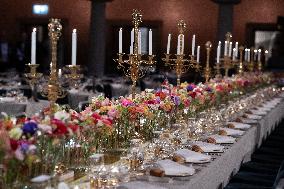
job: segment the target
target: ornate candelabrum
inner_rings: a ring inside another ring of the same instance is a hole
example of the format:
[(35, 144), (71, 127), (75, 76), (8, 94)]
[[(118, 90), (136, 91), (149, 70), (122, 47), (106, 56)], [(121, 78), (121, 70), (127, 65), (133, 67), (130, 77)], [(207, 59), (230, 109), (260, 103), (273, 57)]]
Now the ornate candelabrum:
[(31, 63), (25, 65), (29, 67), (30, 72), (25, 74), (26, 79), (28, 82), (31, 88), (34, 99), (34, 100), (38, 99), (36, 97), (36, 89), (37, 81), (42, 77), (42, 73), (38, 73), (37, 70), (37, 69), (39, 65), (40, 64), (29, 64)]
[(69, 84), (69, 86), (71, 86), (75, 88), (79, 87), (78, 86), (78, 81), (84, 76), (81, 74), (79, 74), (81, 69), (80, 66), (81, 65), (67, 65), (65, 66), (69, 73), (64, 75), (68, 80)]
[(178, 24), (179, 35), (178, 40), (178, 44), (183, 44), (178, 46), (177, 54), (175, 54), (175, 58), (170, 58), (171, 56), (171, 54), (165, 53), (165, 58), (162, 58), (162, 59), (165, 63), (166, 66), (169, 66), (176, 71), (177, 79), (177, 84), (179, 87), (180, 83), (180, 79), (182, 74), (187, 72), (190, 67), (193, 68), (195, 68), (196, 71), (199, 71), (201, 68), (200, 63), (195, 60), (195, 56), (193, 55), (189, 55), (188, 54), (189, 58), (185, 58), (186, 56), (183, 51), (184, 51), (184, 33), (186, 29), (186, 23), (182, 20), (180, 20)]
[(204, 69), (203, 75), (205, 79), (206, 83), (208, 82), (211, 76), (210, 60), (210, 52), (211, 50), (212, 44), (209, 40), (208, 43), (207, 41), (205, 45), (206, 47), (206, 65)]
[[(226, 33), (226, 38), (224, 52), (225, 50), (224, 57), (220, 59), (220, 60), (222, 64), (221, 69), (222, 67), (225, 71), (225, 76), (228, 77), (228, 73), (231, 68), (235, 67), (233, 66), (238, 64), (238, 60), (234, 57), (234, 53), (232, 57), (232, 34), (229, 32)], [(226, 44), (227, 42), (227, 46)], [(235, 58), (232, 58), (233, 57)]]
[[(61, 35), (62, 27), (60, 23), (60, 19), (51, 19), (49, 25), (48, 23), (49, 36), (50, 38), (51, 54), (50, 73), (47, 85), (42, 87), (41, 94), (43, 96), (47, 97), (50, 102), (50, 107), (51, 113), (52, 115), (54, 111), (55, 103), (58, 98), (62, 98), (66, 96), (66, 92), (60, 84), (59, 77), (58, 79), (57, 58), (57, 47), (58, 41)], [(27, 64), (30, 68), (30, 72), (25, 74), (26, 77), (33, 90), (36, 85), (38, 81), (38, 80), (42, 75), (41, 73), (37, 73), (37, 70), (36, 70), (39, 65), (37, 64)], [(81, 75), (77, 73), (79, 72), (80, 68), (78, 65), (66, 65), (67, 69), (69, 70), (70, 74), (66, 74), (65, 77), (68, 78), (69, 83), (70, 81), (70, 86), (76, 85), (75, 84), (75, 82), (81, 78)]]
[(254, 48), (252, 48), (254, 47), (250, 48), (250, 50), (248, 54), (249, 57), (247, 61), (246, 62), (247, 67), (250, 72), (253, 72), (254, 70), (255, 65), (254, 58)]
[[(113, 60), (118, 63), (118, 69), (122, 69), (125, 75), (125, 76), (129, 77), (132, 81), (132, 97), (134, 98), (135, 94), (136, 86), (137, 81), (145, 75), (147, 71), (147, 66), (151, 66), (155, 63), (154, 58), (156, 56), (149, 52), (149, 55), (145, 55), (138, 51), (138, 44), (142, 42), (138, 42), (139, 36), (139, 26), (142, 21), (142, 15), (139, 10), (134, 10), (132, 14), (133, 23), (134, 27), (134, 40), (132, 46), (133, 44), (133, 53), (128, 54), (128, 59), (124, 59), (124, 53), (118, 53), (118, 59)], [(144, 57), (148, 57), (148, 60), (142, 58)]]
[(244, 47), (242, 46), (240, 46), (239, 50), (240, 54), (239, 65), (238, 69), (238, 73), (239, 75), (243, 75), (244, 71), (243, 58)]

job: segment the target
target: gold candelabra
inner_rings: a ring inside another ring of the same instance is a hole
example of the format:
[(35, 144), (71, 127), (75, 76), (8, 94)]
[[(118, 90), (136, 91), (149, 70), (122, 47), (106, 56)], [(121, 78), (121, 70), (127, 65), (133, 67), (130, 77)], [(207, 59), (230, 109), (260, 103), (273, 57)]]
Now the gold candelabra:
[[(186, 73), (189, 69), (190, 68), (195, 68), (195, 71), (200, 71), (201, 67), (199, 63), (195, 60), (195, 56), (193, 55), (188, 55), (189, 57), (188, 59), (184, 57), (186, 57), (186, 56), (183, 51), (183, 45), (180, 45), (178, 51), (180, 53), (175, 54), (175, 58), (170, 58), (171, 56), (171, 54), (169, 54), (165, 53), (165, 58), (162, 58), (162, 59), (165, 63), (166, 66), (169, 66), (176, 71), (177, 79), (177, 84), (179, 87), (180, 83), (180, 79), (182, 74)], [(186, 23), (182, 20), (181, 19), (178, 23), (179, 36), (182, 36), (178, 38), (180, 39), (179, 44), (182, 44), (184, 39), (184, 33), (186, 30)]]
[(230, 44), (232, 41), (232, 34), (229, 32), (227, 32), (225, 36), (226, 38), (227, 46), (224, 46), (228, 49), (223, 49), (228, 53), (224, 54), (224, 57), (219, 60), (222, 62), (222, 66), (219, 66), (225, 70), (225, 76), (228, 77), (229, 70), (233, 68), (233, 67), (235, 67), (233, 66), (238, 64), (238, 60), (237, 59), (233, 60), (232, 57), (235, 56), (230, 54), (232, 53), (228, 51), (232, 50), (229, 48)]
[(210, 60), (210, 53), (212, 45), (212, 44), (209, 40), (208, 43), (207, 41), (205, 45), (206, 47), (206, 66), (205, 66), (203, 75), (205, 79), (206, 83), (208, 82), (211, 76)]
[(243, 75), (244, 71), (243, 58), (244, 47), (242, 46), (239, 47), (240, 57), (239, 62), (238, 73), (239, 75)]
[[(119, 69), (123, 70), (124, 74), (131, 79), (132, 83), (132, 96), (134, 99), (136, 88), (136, 84), (138, 80), (139, 79), (143, 77), (146, 73), (145, 67), (147, 66), (151, 66), (155, 63), (154, 59), (155, 55), (149, 54), (150, 55), (145, 55), (139, 52), (138, 49), (139, 28), (139, 26), (142, 21), (142, 15), (140, 11), (136, 10), (134, 10), (132, 14), (132, 18), (133, 20), (132, 22), (134, 26), (134, 43), (132, 44), (134, 49), (132, 55), (131, 53), (127, 55), (128, 57), (129, 58), (125, 59), (124, 58), (125, 53), (118, 53), (118, 59), (114, 59), (114, 61), (118, 63), (118, 69)], [(143, 57), (148, 57), (148, 61), (147, 59), (143, 59)], [(144, 69), (142, 67), (143, 65)]]
[[(62, 27), (61, 22), (60, 24), (60, 19), (51, 19), (49, 24), (48, 25), (51, 49), (51, 54), (50, 73), (47, 86), (43, 86), (42, 90), (41, 91), (41, 95), (47, 97), (50, 103), (50, 108), (51, 114), (53, 114), (55, 110), (55, 102), (56, 102), (58, 98), (62, 98), (66, 96), (66, 92), (62, 87), (59, 80), (58, 76), (57, 61), (57, 47), (58, 41), (61, 35)], [(38, 81), (38, 80), (42, 75), (41, 73), (37, 73), (37, 70), (36, 70), (39, 65), (37, 64), (27, 64), (30, 68), (30, 72), (25, 74), (26, 77), (30, 84), (34, 89), (34, 87)], [(80, 75), (76, 72), (78, 72), (80, 67), (75, 65), (67, 65), (67, 69), (69, 69), (71, 73), (66, 75), (66, 78), (68, 78), (72, 81), (80, 79)]]
[(245, 62), (245, 64), (249, 72), (253, 72), (254, 70), (255, 65), (254, 58), (254, 48), (252, 47), (249, 49), (250, 51), (248, 56), (250, 56), (249, 59), (248, 58)]
[(69, 73), (64, 75), (66, 79), (67, 77), (69, 84), (69, 85), (74, 87), (75, 88), (79, 87), (78, 86), (78, 81), (84, 76), (81, 74), (79, 74), (80, 70), (81, 70), (80, 65), (66, 65), (66, 69), (69, 70)]

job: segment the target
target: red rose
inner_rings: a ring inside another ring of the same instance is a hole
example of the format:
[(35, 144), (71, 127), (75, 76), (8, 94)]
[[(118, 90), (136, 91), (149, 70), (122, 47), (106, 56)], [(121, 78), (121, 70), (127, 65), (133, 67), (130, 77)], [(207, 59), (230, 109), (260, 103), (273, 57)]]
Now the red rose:
[(11, 139), (10, 140), (11, 149), (14, 151), (18, 148), (19, 144), (17, 140)]

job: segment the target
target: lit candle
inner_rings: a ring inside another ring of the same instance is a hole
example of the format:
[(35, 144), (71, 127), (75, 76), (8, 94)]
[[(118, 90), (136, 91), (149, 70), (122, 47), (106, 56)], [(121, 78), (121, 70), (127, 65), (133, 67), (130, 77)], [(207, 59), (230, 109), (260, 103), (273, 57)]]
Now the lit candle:
[(194, 54), (195, 48), (195, 35), (193, 35), (192, 40), (192, 54), (194, 57), (195, 52)]
[(232, 42), (230, 42), (229, 45), (229, 57), (233, 56), (232, 55)]
[(149, 32), (149, 55), (152, 55), (152, 40), (153, 42), (152, 37), (152, 29), (150, 29)]
[(31, 40), (32, 38), (31, 43), (31, 64), (36, 64), (36, 28), (33, 28), (33, 29), (31, 36)]
[(244, 61), (247, 61), (247, 49), (245, 48)]
[(220, 63), (220, 53), (221, 47), (220, 42), (217, 48), (217, 63)]
[(260, 62), (261, 62), (261, 49), (259, 49), (258, 52), (258, 56), (257, 61)]
[(171, 38), (171, 34), (168, 35), (167, 48), (167, 54), (171, 53), (170, 52), (170, 48)]
[(132, 29), (131, 32), (131, 44), (130, 45), (132, 54), (131, 52), (132, 55), (133, 53), (134, 39), (134, 29)]
[(201, 62), (200, 61), (200, 46), (197, 46), (197, 63)]
[(255, 48), (253, 56), (253, 61), (257, 61), (257, 52), (258, 52)]
[(122, 28), (120, 28), (119, 31), (119, 53), (122, 53)]
[(58, 77), (61, 78), (62, 76), (62, 70), (60, 69), (58, 69)]
[(236, 48), (235, 55), (237, 59), (238, 56), (238, 50), (239, 52), (238, 46), (238, 42), (236, 42), (235, 45), (235, 50)]
[(141, 32), (139, 29), (138, 34), (138, 54), (141, 54)]
[(250, 53), (250, 49), (248, 49), (248, 62), (250, 62), (250, 58), (251, 54)]
[(181, 42), (180, 44), (181, 40), (181, 35), (182, 34), (178, 35), (178, 39), (177, 50), (177, 55), (180, 55), (180, 50)]
[(76, 61), (77, 49), (77, 34), (76, 29), (73, 29), (72, 36), (72, 65), (76, 65)]
[(224, 56), (227, 56), (228, 42), (229, 41), (225, 41), (224, 52)]
[(265, 50), (265, 62), (267, 62), (268, 58), (268, 52), (269, 54), (268, 50)]
[(133, 48), (131, 44), (130, 49), (130, 54), (133, 54)]
[(181, 54), (184, 54), (184, 35), (182, 33), (181, 37), (182, 39), (181, 43), (182, 41)]
[(236, 59), (236, 55), (235, 57), (236, 52), (236, 48), (233, 48), (233, 61), (237, 60)]

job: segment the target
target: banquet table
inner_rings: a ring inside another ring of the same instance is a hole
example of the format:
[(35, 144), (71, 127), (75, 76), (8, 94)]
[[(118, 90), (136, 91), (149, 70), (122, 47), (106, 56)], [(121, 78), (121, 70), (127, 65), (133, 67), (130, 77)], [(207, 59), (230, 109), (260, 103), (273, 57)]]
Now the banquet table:
[(44, 108), (48, 107), (49, 103), (48, 101), (44, 100), (39, 100), (39, 102), (32, 101), (28, 100), (30, 101), (18, 102), (15, 101), (11, 102), (0, 102), (0, 112), (4, 112), (8, 114), (9, 115), (18, 115), (24, 113), (28, 116), (31, 116), (39, 112)]
[(90, 92), (81, 91), (77, 90), (69, 90), (68, 93), (68, 103), (72, 109), (77, 109), (80, 102), (86, 101), (90, 101), (92, 97), (98, 95)]
[(251, 128), (246, 131), (244, 135), (238, 138), (234, 144), (229, 144), (225, 145), (225, 152), (217, 155), (211, 155), (215, 159), (209, 163), (203, 164), (192, 164), (196, 171), (195, 175), (184, 177), (161, 177), (145, 176), (141, 177), (136, 181), (131, 182), (122, 184), (119, 188), (121, 189), (128, 188), (151, 188), (182, 189), (212, 189), (223, 188), (229, 181), (230, 177), (237, 173), (242, 163), (249, 160), (256, 147), (259, 147), (264, 139), (266, 138), (275, 127), (284, 117), (284, 106), (283, 95), (282, 93), (281, 101), (257, 122), (258, 123), (252, 124)]

